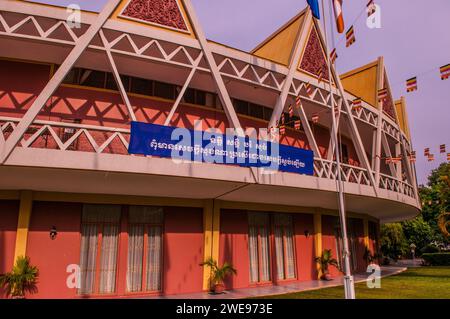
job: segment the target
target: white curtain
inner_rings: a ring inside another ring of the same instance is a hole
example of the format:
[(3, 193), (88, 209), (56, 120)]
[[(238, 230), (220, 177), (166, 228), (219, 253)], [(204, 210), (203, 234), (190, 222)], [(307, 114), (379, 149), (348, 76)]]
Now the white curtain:
[(99, 293), (111, 293), (115, 291), (117, 258), (118, 234), (119, 229), (118, 225), (106, 224), (103, 229), (102, 243), (101, 248), (100, 280)]
[(261, 269), (260, 280), (261, 281), (265, 282), (270, 280), (270, 269), (269, 264), (270, 260), (269, 255), (269, 244), (268, 231), (267, 227), (260, 227), (260, 242), (261, 260), (260, 271)]
[[(121, 210), (121, 206), (115, 205), (84, 205), (83, 208), (81, 232), (82, 237), (81, 242), (80, 265), (81, 273), (80, 294), (87, 294), (96, 293), (95, 288), (96, 284), (95, 281), (98, 270), (100, 276), (99, 289), (98, 293), (111, 293), (115, 291), (116, 281), (116, 271), (119, 225)], [(99, 243), (99, 233), (102, 232), (101, 243)], [(97, 261), (97, 256), (99, 252), (101, 260)], [(100, 253), (97, 249), (100, 244)]]
[(258, 282), (258, 263), (259, 265), (258, 258), (258, 235), (257, 228), (253, 226), (249, 226), (249, 251), (250, 275), (250, 279), (251, 283)]
[(144, 225), (131, 225), (129, 229), (128, 244), (128, 258), (127, 277), (127, 291), (132, 292), (141, 291), (142, 289), (143, 260), (144, 244)]
[(162, 236), (161, 227), (157, 226), (149, 226), (148, 231), (147, 261), (147, 291), (159, 291), (161, 288), (161, 264)]
[(280, 280), (285, 279), (284, 266), (284, 253), (283, 236), (283, 232), (281, 227), (275, 227), (275, 248), (277, 271), (277, 278)]
[(292, 225), (291, 227), (286, 227), (285, 230), (286, 255), (286, 279), (294, 279), (295, 277), (295, 264), (294, 243), (294, 238), (292, 229)]
[(82, 234), (81, 243), (80, 266), (80, 278), (81, 280), (79, 292), (81, 294), (88, 294), (93, 293), (95, 279), (96, 261), (98, 238), (98, 230), (96, 224), (83, 224), (81, 232)]

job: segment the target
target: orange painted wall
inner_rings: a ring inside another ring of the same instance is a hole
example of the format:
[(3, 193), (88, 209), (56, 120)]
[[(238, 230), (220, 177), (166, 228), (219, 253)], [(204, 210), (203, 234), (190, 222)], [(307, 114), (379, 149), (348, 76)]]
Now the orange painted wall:
[[(314, 235), (313, 214), (294, 214), (294, 224), (295, 242), (297, 266), (297, 279), (300, 281), (305, 281), (312, 280), (317, 278), (315, 262), (314, 261)], [(305, 235), (305, 230), (308, 230), (310, 235), (307, 238)]]
[[(74, 203), (46, 202), (33, 202), (33, 207), (30, 224), (27, 247), (27, 254), (30, 258), (32, 264), (38, 267), (39, 271), (39, 275), (37, 287), (38, 292), (30, 297), (37, 298), (73, 298), (77, 296), (76, 289), (69, 289), (66, 284), (66, 280), (69, 274), (66, 271), (66, 267), (70, 264), (79, 264), (80, 252), (80, 244), (81, 238), (80, 231), (82, 204)], [(49, 234), (51, 227), (55, 225), (58, 233), (55, 240), (50, 239)]]
[(199, 266), (203, 259), (203, 213), (201, 208), (167, 207), (163, 209), (165, 214), (164, 233), (165, 231), (163, 248), (164, 252), (163, 266), (164, 270), (163, 277), (163, 290), (165, 294), (171, 294), (197, 292), (202, 291), (203, 285), (203, 267)]
[(248, 235), (248, 221), (247, 212), (243, 210), (235, 210), (225, 209), (221, 211), (220, 230), (219, 260), (220, 264), (226, 261), (232, 263), (237, 270), (237, 274), (227, 278), (225, 284), (227, 289), (236, 288), (248, 287), (250, 282), (249, 275)]
[[(16, 235), (17, 224), (18, 220), (19, 202), (11, 200), (4, 200), (0, 202), (0, 274), (11, 271), (14, 263), (14, 255)], [(5, 298), (4, 292), (0, 288), (0, 298)]]

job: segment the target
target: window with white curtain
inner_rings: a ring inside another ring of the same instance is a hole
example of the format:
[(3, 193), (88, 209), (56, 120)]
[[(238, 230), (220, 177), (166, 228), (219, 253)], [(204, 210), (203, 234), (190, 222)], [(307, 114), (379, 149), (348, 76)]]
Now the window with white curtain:
[(87, 294), (98, 293), (105, 294), (115, 292), (116, 286), (117, 256), (119, 227), (121, 211), (121, 206), (115, 205), (84, 205), (82, 214), (81, 237), (80, 270), (80, 276), (81, 280), (79, 294)]
[(295, 267), (293, 225), (292, 216), (288, 214), (275, 214), (274, 219), (275, 250), (277, 271), (277, 280), (291, 279), (296, 279)]
[(127, 292), (156, 291), (161, 290), (162, 264), (162, 234), (163, 212), (162, 208), (146, 206), (130, 206), (129, 215), (129, 228), (127, 272)]
[(248, 212), (249, 232), (249, 242), (250, 274), (250, 280), (252, 283), (265, 282), (270, 281), (270, 262), (269, 239), (269, 215), (265, 213)]

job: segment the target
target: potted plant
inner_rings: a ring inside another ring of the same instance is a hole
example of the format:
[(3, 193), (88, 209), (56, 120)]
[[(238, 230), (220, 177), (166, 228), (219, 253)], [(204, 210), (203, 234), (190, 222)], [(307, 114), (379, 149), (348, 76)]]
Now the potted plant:
[(332, 257), (332, 254), (331, 249), (325, 249), (320, 257), (316, 257), (315, 260), (319, 265), (320, 266), (321, 276), (320, 278), (323, 280), (331, 280), (331, 277), (329, 273), (329, 267), (330, 265), (334, 266), (339, 269), (338, 261)]
[(0, 275), (0, 287), (4, 288), (7, 295), (11, 296), (12, 299), (24, 299), (26, 292), (32, 293), (36, 292), (36, 283), (38, 275), (38, 271), (37, 267), (30, 265), (30, 261), (29, 257), (19, 256), (11, 272)]
[(365, 245), (365, 249), (363, 257), (367, 264), (373, 264), (379, 257), (379, 255), (377, 253), (371, 254), (370, 249), (366, 246)]
[(211, 271), (210, 284), (210, 288), (211, 292), (218, 294), (223, 293), (224, 289), (225, 291), (224, 281), (227, 276), (238, 273), (236, 271), (230, 263), (224, 262), (222, 266), (219, 266), (217, 262), (211, 257), (204, 262), (199, 265), (209, 267)]

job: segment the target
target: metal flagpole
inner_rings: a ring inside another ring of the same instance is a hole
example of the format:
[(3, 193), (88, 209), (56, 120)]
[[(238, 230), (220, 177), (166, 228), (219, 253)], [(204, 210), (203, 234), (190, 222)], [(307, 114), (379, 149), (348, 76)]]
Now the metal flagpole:
[[(340, 155), (338, 142), (336, 118), (338, 116), (335, 111), (334, 106), (331, 80), (332, 76), (331, 70), (330, 51), (329, 53), (326, 22), (326, 18), (324, 0), (322, 0), (323, 24), (324, 28), (325, 46), (326, 58), (329, 77), (329, 89), (331, 106), (332, 120), (332, 135), (335, 141), (335, 153), (337, 169), (337, 180), (339, 212), (340, 217), (341, 233), (343, 241), (344, 273), (344, 279), (345, 299), (355, 299), (354, 280), (350, 268), (350, 255), (348, 243), (347, 228), (343, 187), (343, 183), (341, 177), (341, 172)], [(342, 93), (341, 99), (345, 98)], [(347, 115), (351, 117), (351, 114)]]

